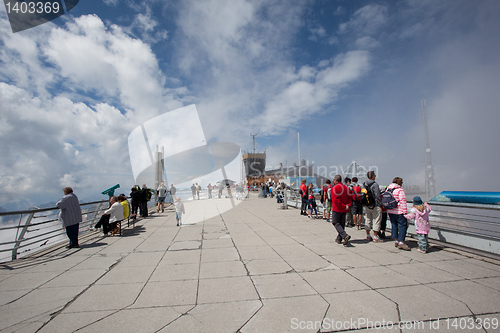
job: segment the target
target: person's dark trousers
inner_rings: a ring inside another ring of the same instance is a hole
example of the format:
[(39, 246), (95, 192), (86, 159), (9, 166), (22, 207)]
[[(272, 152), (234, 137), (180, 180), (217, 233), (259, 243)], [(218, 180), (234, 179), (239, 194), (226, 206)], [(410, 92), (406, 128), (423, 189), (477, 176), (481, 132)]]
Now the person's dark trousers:
[(102, 225), (103, 233), (103, 234), (107, 234), (110, 228), (109, 225), (110, 216), (109, 214), (106, 214), (102, 215), (98, 223), (93, 227), (98, 228), (100, 228)]
[(406, 233), (408, 226), (407, 220), (404, 216), (403, 214), (392, 214), (388, 213), (389, 217), (392, 226), (391, 231), (391, 237), (392, 239), (396, 239), (400, 242), (404, 242), (405, 240)]
[(143, 202), (140, 202), (140, 215), (143, 217), (148, 217), (148, 214), (147, 201)]
[(349, 235), (345, 232), (345, 229), (346, 213), (341, 213), (333, 211), (332, 212), (332, 223), (335, 228), (338, 232), (337, 241), (340, 242), (346, 237)]
[(132, 210), (131, 214), (136, 215), (139, 207), (140, 203), (139, 201), (132, 201)]
[(302, 212), (306, 213), (307, 211), (307, 199), (305, 194), (301, 199), (302, 199), (301, 206), (301, 212)]
[(69, 239), (69, 246), (79, 246), (78, 242), (79, 224), (76, 224), (66, 227), (66, 232)]
[(387, 212), (382, 212), (381, 224), (380, 233), (385, 233), (387, 224)]

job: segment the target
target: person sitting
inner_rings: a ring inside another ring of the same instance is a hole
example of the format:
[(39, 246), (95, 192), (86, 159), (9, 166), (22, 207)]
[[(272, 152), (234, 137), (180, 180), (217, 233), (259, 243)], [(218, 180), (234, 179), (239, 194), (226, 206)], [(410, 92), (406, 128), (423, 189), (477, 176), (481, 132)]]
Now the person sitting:
[(114, 230), (116, 227), (118, 222), (122, 221), (124, 218), (124, 212), (123, 207), (118, 201), (117, 196), (111, 196), (110, 201), (111, 207), (103, 213), (98, 223), (94, 227), (94, 229), (98, 229), (102, 226), (104, 236), (107, 235), (110, 230)]

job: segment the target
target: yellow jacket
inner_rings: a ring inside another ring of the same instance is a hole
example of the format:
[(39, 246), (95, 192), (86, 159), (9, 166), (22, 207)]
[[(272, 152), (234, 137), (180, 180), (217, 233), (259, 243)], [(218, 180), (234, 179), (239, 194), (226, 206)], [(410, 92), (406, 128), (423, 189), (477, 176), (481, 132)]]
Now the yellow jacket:
[(126, 200), (120, 202), (123, 208), (124, 219), (127, 219), (129, 215), (130, 210), (128, 201)]

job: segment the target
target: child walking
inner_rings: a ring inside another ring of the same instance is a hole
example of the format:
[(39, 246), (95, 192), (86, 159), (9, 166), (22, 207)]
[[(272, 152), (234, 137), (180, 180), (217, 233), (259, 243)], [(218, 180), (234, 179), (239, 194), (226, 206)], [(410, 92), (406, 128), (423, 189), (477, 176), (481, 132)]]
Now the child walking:
[(428, 241), (428, 235), (430, 231), (429, 214), (431, 210), (431, 206), (427, 202), (423, 202), (419, 196), (415, 196), (413, 199), (413, 208), (411, 209), (409, 214), (403, 215), (410, 220), (415, 219), (415, 225), (418, 241), (418, 247), (417, 251), (422, 253), (426, 253), (428, 248), (430, 247)]
[(182, 214), (185, 213), (185, 209), (180, 197), (177, 197), (175, 202), (174, 204), (176, 213), (176, 217), (177, 225), (178, 226), (182, 224)]

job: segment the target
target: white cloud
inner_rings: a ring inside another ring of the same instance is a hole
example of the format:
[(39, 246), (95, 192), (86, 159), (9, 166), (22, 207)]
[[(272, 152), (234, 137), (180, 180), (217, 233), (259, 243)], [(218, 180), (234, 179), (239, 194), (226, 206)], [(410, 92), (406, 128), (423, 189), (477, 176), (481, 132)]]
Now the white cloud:
[(24, 208), (29, 205), (29, 200), (36, 200), (35, 204), (51, 201), (60, 196), (61, 186), (74, 186), (80, 197), (85, 196), (96, 197), (105, 188), (117, 183), (133, 181), (128, 154), (127, 137), (131, 130), (143, 122), (158, 114), (183, 105), (182, 97), (190, 93), (188, 89), (176, 85), (171, 89), (164, 86), (167, 79), (159, 69), (158, 62), (149, 45), (128, 35), (118, 26), (106, 26), (95, 14), (77, 18), (63, 27), (56, 27), (50, 23), (41, 29), (13, 34), (5, 27), (9, 25), (5, 17), (0, 18), (0, 43), (4, 46), (0, 55), (3, 65), (0, 70), (0, 99), (2, 110), (0, 114), (0, 185), (3, 189), (0, 200), (5, 204), (18, 202)]
[(388, 10), (386, 6), (377, 4), (369, 4), (357, 10), (348, 22), (339, 25), (339, 33), (343, 34), (351, 32), (357, 35), (369, 35), (371, 36), (379, 33), (381, 29), (385, 27), (388, 21)]
[[(326, 106), (335, 102), (339, 92), (342, 88), (366, 74), (370, 67), (370, 56), (368, 52), (364, 51), (351, 51), (347, 53), (339, 55), (334, 59), (332, 65), (318, 71), (311, 83), (310, 82), (299, 79), (286, 87), (267, 103), (264, 112), (252, 122), (254, 126), (259, 127), (261, 132), (265, 134), (276, 134), (284, 131), (290, 126), (298, 125), (302, 120), (312, 116)], [(305, 72), (313, 74), (310, 67), (300, 68), (298, 78), (305, 78), (299, 74)], [(310, 74), (307, 78), (311, 78)]]

